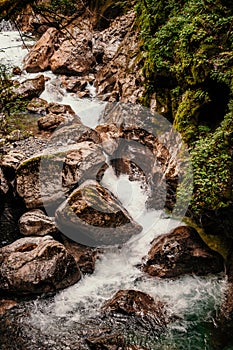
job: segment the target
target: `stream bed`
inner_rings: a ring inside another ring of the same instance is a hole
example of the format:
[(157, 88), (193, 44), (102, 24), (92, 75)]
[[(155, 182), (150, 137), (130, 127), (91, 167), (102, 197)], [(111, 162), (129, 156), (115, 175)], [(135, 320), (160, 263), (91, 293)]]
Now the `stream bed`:
[[(85, 339), (102, 334), (122, 334), (130, 345), (139, 345), (151, 350), (176, 350), (207, 350), (222, 349), (216, 336), (216, 327), (215, 322), (226, 285), (225, 278), (221, 275), (204, 277), (186, 276), (174, 279), (159, 279), (146, 276), (137, 266), (148, 251), (152, 240), (157, 236), (167, 232), (180, 225), (180, 222), (170, 218), (160, 211), (146, 209), (145, 204), (148, 194), (142, 187), (139, 181), (131, 182), (126, 174), (116, 177), (110, 167), (102, 180), (102, 184), (115, 193), (136, 222), (142, 225), (143, 231), (137, 239), (131, 240), (124, 246), (107, 248), (104, 253), (99, 255), (96, 265), (95, 272), (91, 275), (86, 275), (75, 285), (47, 298), (40, 297), (35, 300), (21, 302), (18, 307), (8, 313), (4, 328), (4, 344), (8, 336), (9, 348), (4, 345), (4, 349), (25, 349), (29, 350), (42, 349), (62, 350), (67, 349), (75, 350), (82, 349), (89, 349)], [(138, 290), (146, 293), (165, 304), (170, 321), (165, 329), (161, 329), (152, 324), (145, 323), (122, 316), (117, 319), (109, 317), (103, 317), (101, 309), (104, 302), (110, 298), (120, 289), (129, 289)], [(57, 102), (70, 105), (79, 116), (84, 124), (92, 128), (98, 125), (98, 118), (105, 105), (95, 97), (95, 92), (90, 85), (92, 98), (79, 99), (73, 95), (68, 94), (60, 87), (59, 78), (50, 72), (44, 74), (50, 78), (46, 84), (46, 89), (41, 96), (49, 102)], [(0, 35), (0, 56), (2, 63), (22, 66), (22, 60), (28, 50), (22, 48), (22, 44), (18, 33), (13, 31), (2, 31)], [(20, 79), (34, 76), (24, 73)], [(16, 344), (12, 347), (12, 341)]]

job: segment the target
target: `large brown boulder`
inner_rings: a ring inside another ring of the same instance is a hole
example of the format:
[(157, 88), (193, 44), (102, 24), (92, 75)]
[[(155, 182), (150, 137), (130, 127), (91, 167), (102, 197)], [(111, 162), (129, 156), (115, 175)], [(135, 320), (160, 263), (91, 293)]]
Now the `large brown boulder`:
[(25, 58), (24, 61), (24, 68), (27, 72), (32, 73), (34, 73), (47, 70), (50, 68), (50, 59), (54, 52), (57, 48), (57, 46), (59, 43), (59, 31), (55, 28), (49, 28), (36, 43)]
[(145, 261), (143, 265), (143, 270), (150, 275), (164, 278), (175, 277), (186, 274), (206, 275), (212, 273), (216, 274), (224, 270), (224, 262), (222, 257), (217, 253), (211, 250), (202, 240), (194, 228), (186, 226), (179, 226), (170, 233), (160, 236), (153, 241), (152, 246), (148, 254), (145, 258)]
[(88, 73), (92, 70), (95, 63), (95, 60), (91, 48), (88, 44), (88, 40), (84, 37), (80, 37), (78, 42), (74, 41), (65, 40), (58, 49), (53, 55), (50, 59), (51, 70), (55, 73), (61, 74), (74, 75), (78, 75)]
[(135, 222), (113, 194), (108, 191), (97, 182), (92, 180), (89, 180), (85, 182), (71, 194), (65, 202), (57, 209), (55, 217), (58, 228), (67, 236), (75, 241), (88, 246), (96, 246), (120, 244), (125, 243), (131, 237), (139, 233), (143, 228)]
[(17, 193), (23, 198), (27, 208), (34, 209), (46, 205), (55, 205), (60, 200), (64, 200), (66, 193), (80, 182), (87, 178), (96, 179), (101, 169), (105, 164), (105, 159), (100, 146), (91, 142), (86, 141), (76, 144), (65, 147), (56, 147), (47, 149), (44, 153), (28, 159), (20, 164), (18, 168), (16, 177), (17, 181)]
[(27, 294), (35, 294), (51, 292), (67, 287), (77, 282), (80, 278), (80, 271), (72, 255), (70, 255), (62, 244), (56, 241), (49, 236), (43, 237), (32, 237), (22, 238), (7, 246), (0, 249), (0, 290), (20, 295)]

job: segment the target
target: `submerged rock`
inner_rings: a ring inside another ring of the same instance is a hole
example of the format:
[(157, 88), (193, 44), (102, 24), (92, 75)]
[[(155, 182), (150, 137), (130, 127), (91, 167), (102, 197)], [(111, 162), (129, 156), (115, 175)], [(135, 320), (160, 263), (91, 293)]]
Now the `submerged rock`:
[(169, 233), (161, 236), (155, 239), (143, 265), (143, 270), (151, 276), (164, 277), (162, 278), (174, 277), (186, 274), (206, 275), (212, 273), (218, 273), (224, 270), (224, 262), (222, 257), (217, 253), (211, 250), (202, 240), (194, 228), (186, 226), (180, 226)]
[(30, 211), (23, 214), (19, 220), (19, 229), (21, 234), (25, 236), (39, 236), (52, 235), (57, 233), (58, 231), (54, 222), (51, 217), (48, 217), (43, 211), (38, 209), (35, 209)]
[(109, 312), (115, 314), (121, 314), (131, 316), (135, 316), (146, 319), (147, 318), (152, 320), (158, 325), (162, 327), (166, 325), (167, 321), (166, 311), (164, 305), (161, 301), (155, 301), (152, 297), (145, 293), (140, 291), (134, 290), (119, 290), (111, 299), (105, 302), (102, 308), (103, 312)]
[(86, 339), (86, 341), (90, 349), (97, 350), (106, 350), (129, 349), (126, 345), (124, 338), (119, 332), (118, 334), (114, 334), (96, 337), (91, 337)]
[(22, 238), (7, 246), (0, 249), (0, 290), (20, 295), (27, 294), (36, 294), (52, 292), (69, 286), (77, 282), (81, 278), (79, 269), (72, 255), (70, 255), (62, 244), (56, 241), (49, 236), (43, 237), (32, 237)]
[(55, 217), (58, 228), (66, 235), (75, 241), (88, 246), (95, 246), (121, 244), (126, 242), (131, 237), (139, 233), (143, 228), (135, 222), (112, 193), (111, 193), (95, 181), (91, 181), (89, 180), (84, 183), (70, 195), (66, 201), (57, 209)]

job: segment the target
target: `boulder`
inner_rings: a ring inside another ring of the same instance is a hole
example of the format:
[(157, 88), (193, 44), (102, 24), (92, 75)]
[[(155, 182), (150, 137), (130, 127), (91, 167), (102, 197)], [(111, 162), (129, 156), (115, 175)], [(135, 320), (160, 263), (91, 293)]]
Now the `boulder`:
[[(71, 106), (69, 105), (59, 104), (61, 103), (50, 102), (47, 107), (47, 111), (48, 113), (57, 114), (64, 114), (75, 115), (75, 113)], [(77, 115), (76, 117), (78, 118)]]
[(135, 316), (141, 318), (150, 320), (154, 320), (157, 325), (162, 327), (166, 325), (168, 321), (164, 304), (160, 301), (155, 301), (154, 298), (143, 292), (135, 290), (119, 290), (111, 299), (106, 301), (103, 306), (102, 309), (105, 313), (120, 314), (131, 316)]
[(146, 257), (142, 267), (145, 272), (152, 276), (155, 276), (163, 278), (175, 277), (186, 274), (206, 275), (211, 273), (215, 274), (224, 270), (224, 262), (222, 257), (217, 253), (211, 250), (202, 240), (194, 228), (186, 226), (181, 226), (176, 228), (170, 233), (160, 236), (153, 241), (151, 249)]
[(46, 114), (46, 109), (47, 109), (49, 104), (48, 103), (47, 101), (38, 97), (34, 97), (27, 105), (27, 110), (30, 112), (40, 114)]
[(93, 273), (95, 269), (95, 265), (97, 257), (97, 249), (85, 246), (74, 242), (68, 239), (63, 236), (63, 243), (66, 249), (75, 259), (75, 260), (79, 267), (82, 273), (87, 274), (91, 274)]
[(42, 210), (38, 209), (35, 209), (25, 213), (20, 217), (19, 222), (19, 227), (20, 233), (24, 236), (39, 236), (52, 235), (57, 233), (58, 231), (52, 218), (47, 216)]
[(88, 178), (95, 179), (101, 174), (102, 168), (105, 164), (105, 159), (100, 146), (91, 142), (86, 141), (68, 146), (55, 147), (46, 149), (44, 153), (28, 159), (20, 164), (17, 170), (16, 181), (17, 179), (17, 193), (23, 198), (27, 208), (32, 209), (44, 206), (56, 206), (59, 201), (64, 201), (66, 193), (80, 182)]
[(56, 50), (50, 59), (51, 70), (55, 73), (58, 74), (75, 75), (79, 75), (83, 74), (88, 73), (92, 70), (95, 63), (95, 59), (92, 53), (91, 48), (87, 39), (83, 37), (78, 39), (78, 41), (74, 41), (66, 40), (62, 43), (57, 51)]
[(19, 84), (17, 83), (11, 88), (12, 92), (13, 98), (19, 98), (17, 97), (23, 98), (32, 99), (36, 97), (39, 97), (44, 90), (45, 88), (45, 79), (43, 75), (39, 75), (34, 78), (30, 79), (28, 79)]
[(59, 31), (55, 28), (50, 27), (47, 31), (46, 31), (36, 43), (27, 55), (24, 60), (24, 68), (27, 72), (32, 73), (36, 73), (42, 71), (48, 70), (50, 67), (50, 59), (53, 54), (59, 43)]
[(22, 152), (14, 150), (12, 150), (2, 157), (1, 163), (1, 167), (4, 173), (4, 174), (9, 181), (11, 181), (14, 179), (16, 170), (20, 163), (25, 159), (25, 155)]
[(107, 190), (94, 180), (88, 180), (75, 190), (61, 206), (57, 209), (55, 217), (56, 223), (60, 231), (73, 240), (79, 243), (89, 246), (96, 246), (120, 244), (124, 243), (130, 239), (133, 236), (141, 232), (142, 227), (133, 220), (114, 195)]
[(62, 124), (63, 124), (69, 120), (66, 115), (62, 114), (56, 114), (50, 113), (38, 119), (38, 126), (40, 130), (48, 131), (52, 131)]
[[(188, 199), (183, 201), (177, 201), (176, 193), (178, 185), (186, 187), (185, 190), (189, 199), (191, 195), (187, 191), (186, 175), (192, 172), (190, 157), (188, 152), (185, 147), (179, 134), (174, 130), (169, 122), (165, 118), (158, 114), (152, 114), (150, 110), (140, 105), (136, 105), (128, 103), (107, 103), (100, 119), (101, 124), (113, 125), (120, 130), (118, 133), (111, 133), (107, 132), (107, 136), (113, 139), (109, 144), (114, 151), (113, 144), (116, 149), (110, 158), (120, 161), (115, 161), (114, 167), (117, 174), (121, 173), (121, 167), (126, 168), (125, 172), (136, 179), (133, 173), (135, 169), (135, 164), (140, 178), (143, 173), (146, 178), (146, 182), (150, 185), (151, 193), (146, 204), (148, 208), (162, 209), (165, 207), (171, 210), (176, 209), (182, 211), (186, 210), (188, 203)], [(119, 133), (121, 136), (120, 143), (118, 138)], [(105, 137), (100, 134), (103, 140)], [(190, 175), (190, 185), (192, 178)], [(118, 147), (115, 146), (118, 141)]]
[(53, 239), (49, 236), (43, 237), (30, 237), (22, 238), (7, 246), (0, 249), (0, 290), (20, 295), (46, 293), (55, 291), (69, 286), (77, 282), (80, 278), (80, 271), (73, 257), (68, 253), (63, 245)]

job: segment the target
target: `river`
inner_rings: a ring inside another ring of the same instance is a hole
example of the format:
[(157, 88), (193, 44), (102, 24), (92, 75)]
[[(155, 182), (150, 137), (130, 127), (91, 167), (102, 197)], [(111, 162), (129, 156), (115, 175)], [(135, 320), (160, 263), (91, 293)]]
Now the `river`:
[[(145, 202), (148, 194), (141, 188), (140, 182), (130, 182), (126, 175), (117, 178), (110, 168), (101, 182), (114, 193), (115, 193), (136, 221), (140, 223), (144, 229), (139, 239), (130, 241), (122, 247), (111, 247), (97, 261), (95, 272), (89, 276), (83, 276), (82, 280), (75, 285), (64, 290), (49, 298), (41, 298), (23, 303), (21, 307), (29, 312), (22, 319), (24, 332), (30, 332), (31, 345), (27, 349), (38, 349), (38, 344), (33, 348), (33, 343), (37, 342), (36, 338), (40, 337), (41, 349), (80, 349), (77, 345), (83, 335), (84, 328), (88, 329), (94, 327), (107, 326), (101, 319), (100, 309), (102, 304), (120, 289), (133, 289), (142, 291), (165, 303), (169, 316), (173, 317), (166, 330), (160, 334), (147, 327), (126, 324), (124, 319), (111, 326), (122, 333), (134, 343), (146, 347), (151, 350), (155, 349), (162, 350), (168, 349), (187, 350), (212, 350), (216, 349), (213, 337), (215, 330), (215, 318), (222, 300), (226, 282), (222, 275), (204, 277), (186, 276), (174, 279), (159, 279), (146, 277), (137, 267), (148, 251), (151, 240), (161, 234), (169, 231), (181, 223), (158, 211), (145, 209)], [(73, 95), (67, 94), (60, 86), (59, 78), (50, 72), (45, 72), (47, 76), (51, 78), (46, 84), (46, 88), (41, 97), (50, 102), (57, 102), (70, 105), (81, 118), (83, 123), (90, 127), (95, 127), (98, 123), (98, 118), (105, 105), (95, 97), (95, 92), (92, 86), (89, 87), (92, 97), (88, 99), (79, 99)], [(22, 49), (22, 43), (18, 33), (13, 31), (1, 31), (0, 36), (0, 54), (1, 62), (22, 67), (22, 61), (28, 49)], [(21, 79), (33, 76), (23, 73)], [(82, 349), (89, 349), (83, 345)]]

